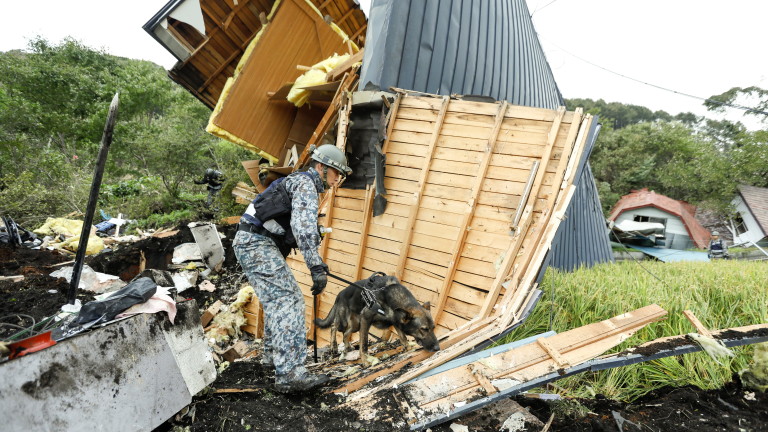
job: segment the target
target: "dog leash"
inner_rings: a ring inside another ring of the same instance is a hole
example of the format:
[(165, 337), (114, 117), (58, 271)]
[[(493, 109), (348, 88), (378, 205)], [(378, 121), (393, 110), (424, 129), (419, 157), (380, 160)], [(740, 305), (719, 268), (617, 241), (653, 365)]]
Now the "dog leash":
[[(374, 290), (356, 283), (347, 280), (331, 273), (327, 272), (328, 276), (329, 276), (343, 282), (361, 289), (362, 291), (362, 297), (368, 308), (374, 310), (383, 315), (385, 315), (385, 313), (381, 308), (375, 298), (374, 293), (381, 290), (385, 288), (384, 287)], [(379, 272), (378, 272), (374, 274), (384, 274)]]

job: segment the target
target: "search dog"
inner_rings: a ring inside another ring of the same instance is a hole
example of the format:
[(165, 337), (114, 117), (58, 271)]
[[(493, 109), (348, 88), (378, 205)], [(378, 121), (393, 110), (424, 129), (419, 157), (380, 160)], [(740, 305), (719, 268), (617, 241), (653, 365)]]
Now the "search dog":
[[(407, 335), (413, 336), (417, 343), (429, 351), (440, 351), (440, 346), (434, 331), (435, 325), (430, 313), (430, 302), (422, 304), (418, 302), (411, 292), (395, 277), (376, 272), (367, 279), (360, 280), (354, 285), (350, 285), (339, 293), (330, 312), (324, 319), (316, 318), (313, 322), (320, 328), (331, 328), (331, 351), (336, 354), (338, 348), (335, 335), (337, 331), (343, 332), (344, 356), (349, 349), (352, 333), (360, 331), (360, 357), (363, 365), (367, 367), (368, 335), (371, 326), (381, 329), (386, 329), (385, 335), (390, 335), (390, 327), (394, 328), (403, 346), (408, 349)], [(363, 290), (358, 286), (364, 286), (375, 298), (375, 303), (368, 307), (363, 297)]]

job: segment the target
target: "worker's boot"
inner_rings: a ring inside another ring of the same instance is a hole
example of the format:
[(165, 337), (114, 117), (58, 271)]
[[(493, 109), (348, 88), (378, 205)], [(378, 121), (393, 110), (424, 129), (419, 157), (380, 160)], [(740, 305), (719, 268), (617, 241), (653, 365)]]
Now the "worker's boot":
[(294, 393), (307, 391), (319, 387), (331, 380), (326, 374), (312, 374), (303, 366), (299, 366), (287, 374), (283, 375), (276, 375), (275, 387), (278, 392), (285, 393)]

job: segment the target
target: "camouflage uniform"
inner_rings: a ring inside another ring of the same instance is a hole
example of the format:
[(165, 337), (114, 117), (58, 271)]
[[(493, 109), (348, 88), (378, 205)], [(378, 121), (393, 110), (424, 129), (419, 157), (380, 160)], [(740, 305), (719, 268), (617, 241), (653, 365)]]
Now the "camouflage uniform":
[[(271, 238), (255, 233), (238, 230), (233, 243), (235, 254), (262, 305), (265, 314), (264, 345), (266, 358), (271, 355), (278, 377), (302, 372), (306, 356), (306, 332), (303, 295), (294, 276), (275, 243)], [(320, 241), (317, 225), (319, 194), (325, 190), (319, 174), (310, 168), (307, 175), (300, 173), (294, 173), (284, 180), (286, 189), (291, 197), (291, 228), (308, 268), (323, 263), (317, 251)]]

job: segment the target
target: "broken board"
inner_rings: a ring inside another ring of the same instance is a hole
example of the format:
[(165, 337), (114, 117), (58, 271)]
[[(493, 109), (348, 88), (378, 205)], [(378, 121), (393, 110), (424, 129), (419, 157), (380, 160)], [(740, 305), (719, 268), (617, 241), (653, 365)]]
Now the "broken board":
[[(392, 106), (383, 150), (386, 154), (385, 178), (388, 206), (383, 214), (373, 218), (370, 190), (339, 189), (333, 192), (332, 203), (322, 223), (333, 228), (320, 249), (331, 272), (353, 281), (378, 271), (396, 275), (420, 301), (430, 301), (442, 348), (418, 373), (448, 361), (515, 323), (532, 300), (536, 277), (573, 193), (573, 177), (584, 148), (593, 117), (576, 112), (516, 106), (504, 102), (486, 103), (400, 92)], [(372, 379), (408, 364), (421, 362), (430, 355), (421, 351), (371, 369), (357, 385), (345, 387), (352, 392)], [(287, 259), (306, 297), (308, 328), (312, 318), (311, 278), (301, 256), (295, 253)], [(326, 316), (344, 285), (331, 281), (319, 298), (319, 317)], [(320, 341), (328, 342), (331, 336), (325, 330), (319, 332)]]

